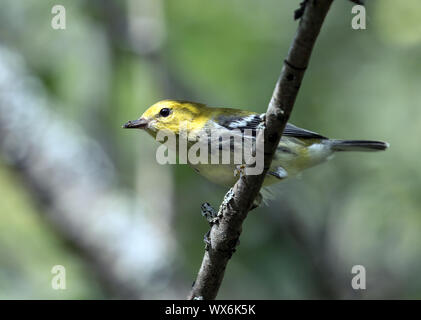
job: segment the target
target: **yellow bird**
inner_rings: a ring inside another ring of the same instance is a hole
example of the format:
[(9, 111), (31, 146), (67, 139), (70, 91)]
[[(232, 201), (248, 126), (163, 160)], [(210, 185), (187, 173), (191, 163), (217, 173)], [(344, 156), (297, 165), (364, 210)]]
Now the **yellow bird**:
[[(204, 104), (186, 101), (172, 100), (163, 100), (149, 107), (138, 120), (130, 121), (123, 125), (124, 128), (132, 128), (143, 129), (155, 138), (160, 130), (173, 134), (178, 138), (176, 147), (178, 151), (180, 134), (184, 129), (189, 136), (206, 136), (212, 131), (228, 135), (232, 132), (248, 132), (259, 129), (264, 121), (264, 115), (238, 109), (209, 107)], [(285, 128), (263, 185), (268, 186), (289, 177), (296, 175), (305, 169), (321, 163), (328, 159), (337, 151), (376, 151), (388, 149), (389, 144), (384, 142), (365, 140), (344, 140), (330, 139), (317, 133), (298, 127), (288, 123)], [(233, 186), (239, 177), (234, 174), (237, 167), (234, 163), (223, 164), (199, 163), (192, 164), (189, 160), (187, 163), (197, 172), (212, 182), (229, 187)], [(188, 123), (187, 128), (182, 124)]]

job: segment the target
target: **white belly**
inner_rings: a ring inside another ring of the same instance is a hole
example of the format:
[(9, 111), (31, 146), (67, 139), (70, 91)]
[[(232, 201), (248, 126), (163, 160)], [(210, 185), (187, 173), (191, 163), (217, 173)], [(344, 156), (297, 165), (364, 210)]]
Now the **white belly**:
[[(312, 167), (323, 162), (329, 158), (333, 153), (329, 145), (321, 143), (316, 143), (309, 146), (299, 146), (291, 141), (282, 141), (281, 145), (289, 149), (289, 152), (285, 151), (277, 151), (276, 155), (273, 160), (269, 171), (276, 171), (276, 167), (282, 167), (287, 173), (289, 178), (296, 175), (305, 169)], [(233, 186), (239, 177), (234, 175), (234, 172), (237, 166), (229, 164), (228, 165), (216, 164), (197, 164), (195, 165), (189, 164), (194, 170), (210, 181), (217, 184), (225, 186)], [(269, 174), (265, 179), (263, 186), (267, 186), (281, 181), (281, 180)]]

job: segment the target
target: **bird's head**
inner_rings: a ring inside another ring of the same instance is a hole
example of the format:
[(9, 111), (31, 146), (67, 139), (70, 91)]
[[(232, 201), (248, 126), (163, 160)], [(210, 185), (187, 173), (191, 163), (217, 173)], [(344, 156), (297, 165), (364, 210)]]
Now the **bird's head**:
[(138, 120), (129, 121), (123, 125), (123, 128), (132, 128), (143, 129), (155, 137), (157, 131), (161, 130), (170, 131), (175, 134), (179, 134), (180, 130), (200, 130), (209, 118), (208, 116), (209, 108), (202, 104), (193, 102), (173, 100), (164, 100), (156, 103), (146, 110)]

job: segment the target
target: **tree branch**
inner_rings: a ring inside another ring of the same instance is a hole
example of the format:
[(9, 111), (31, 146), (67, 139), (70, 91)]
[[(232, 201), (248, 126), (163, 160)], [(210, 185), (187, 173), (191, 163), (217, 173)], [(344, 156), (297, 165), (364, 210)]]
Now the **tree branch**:
[(333, 0), (307, 0), (305, 4), (304, 10), (295, 36), (283, 65), (281, 73), (276, 85), (266, 113), (265, 124), (265, 130), (259, 133), (257, 139), (259, 141), (264, 138), (264, 172), (260, 175), (243, 175), (226, 195), (218, 213), (219, 220), (212, 226), (210, 234), (210, 243), (207, 247), (198, 275), (190, 293), (187, 299), (215, 299), (222, 281), (227, 264), (233, 253), (241, 233), (243, 223), (262, 185), (266, 173), (270, 166), (273, 156), (291, 112), (316, 40), (328, 11)]

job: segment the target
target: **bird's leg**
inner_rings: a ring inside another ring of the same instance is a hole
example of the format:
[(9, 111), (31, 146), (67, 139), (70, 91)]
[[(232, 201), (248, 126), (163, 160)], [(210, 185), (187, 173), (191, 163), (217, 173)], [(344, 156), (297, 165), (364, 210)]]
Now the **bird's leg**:
[(234, 170), (234, 175), (235, 177), (239, 176), (240, 178), (245, 174), (245, 170), (246, 166), (245, 164), (240, 164), (242, 165), (237, 165)]

